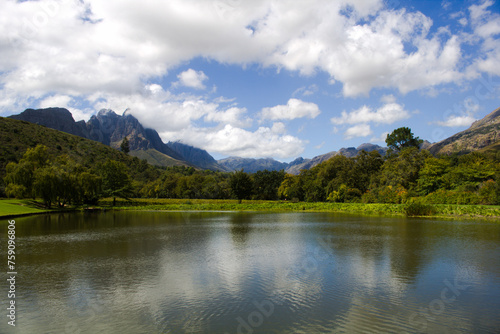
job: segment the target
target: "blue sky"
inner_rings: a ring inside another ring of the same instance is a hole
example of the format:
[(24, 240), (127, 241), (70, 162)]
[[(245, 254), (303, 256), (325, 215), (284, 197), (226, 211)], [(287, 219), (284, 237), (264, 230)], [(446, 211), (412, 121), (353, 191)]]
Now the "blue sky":
[(50, 0), (28, 1), (0, 0), (0, 116), (21, 113), (26, 108), (67, 107), (76, 120), (86, 120), (101, 109), (112, 109), (120, 114), (127, 110), (148, 127), (156, 129), (164, 141), (177, 140), (205, 149), (217, 159), (229, 156), (254, 157), (272, 157), (282, 161), (290, 161), (299, 156), (308, 158), (331, 151), (368, 142), (384, 145), (384, 137), (395, 128), (408, 125), (419, 138), (436, 142), (464, 129), (500, 106), (500, 2), (491, 0), (441, 1), (365, 0), (312, 0), (308, 1), (234, 0), (106, 0)]

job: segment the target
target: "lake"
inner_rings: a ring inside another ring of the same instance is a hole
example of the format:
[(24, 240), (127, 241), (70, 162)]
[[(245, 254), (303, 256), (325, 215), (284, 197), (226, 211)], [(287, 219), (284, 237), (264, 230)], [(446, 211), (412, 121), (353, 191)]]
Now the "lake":
[[(16, 218), (16, 328), (7, 325), (7, 284), (3, 285), (1, 333), (422, 333), (500, 333), (500, 223), (496, 221), (454, 221), (392, 217), (365, 217), (326, 213), (159, 212), (105, 212), (101, 213), (69, 213)], [(6, 262), (7, 219), (0, 224), (2, 236), (1, 253)]]

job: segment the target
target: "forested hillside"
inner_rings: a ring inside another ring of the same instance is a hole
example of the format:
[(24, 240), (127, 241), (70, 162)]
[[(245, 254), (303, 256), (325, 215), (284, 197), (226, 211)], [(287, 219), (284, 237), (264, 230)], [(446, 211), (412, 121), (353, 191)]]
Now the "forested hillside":
[(94, 168), (100, 163), (109, 159), (121, 162), (125, 164), (128, 172), (136, 182), (141, 183), (156, 179), (161, 173), (160, 169), (150, 165), (145, 161), (127, 155), (117, 150), (98, 142), (23, 121), (0, 117), (0, 160), (0, 189), (4, 189), (4, 180), (6, 165), (10, 162), (18, 162), (22, 157), (28, 148), (33, 148), (40, 144), (42, 144), (47, 147), (48, 155), (53, 159), (60, 156), (66, 156), (73, 161), (85, 167)]

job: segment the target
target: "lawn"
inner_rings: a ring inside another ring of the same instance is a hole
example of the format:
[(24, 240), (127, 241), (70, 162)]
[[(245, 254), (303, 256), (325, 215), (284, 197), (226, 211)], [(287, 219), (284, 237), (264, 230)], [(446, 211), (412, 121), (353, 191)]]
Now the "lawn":
[(49, 210), (37, 207), (37, 203), (30, 200), (5, 199), (0, 199), (0, 217), (21, 215), (39, 213), (47, 212), (51, 210)]

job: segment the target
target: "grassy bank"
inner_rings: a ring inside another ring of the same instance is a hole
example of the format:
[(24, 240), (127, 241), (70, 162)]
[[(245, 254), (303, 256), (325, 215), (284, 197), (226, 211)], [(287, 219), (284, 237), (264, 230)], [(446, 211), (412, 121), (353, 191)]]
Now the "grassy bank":
[[(235, 200), (210, 200), (194, 199), (190, 200), (182, 199), (134, 199), (130, 201), (117, 201), (115, 209), (130, 210), (151, 210), (182, 211), (186, 210), (245, 211), (264, 211), (287, 212), (337, 212), (376, 215), (390, 215), (403, 216), (407, 215), (407, 205), (403, 204), (379, 204), (347, 203), (301, 202), (295, 203), (288, 201), (244, 201), (240, 204)], [(453, 217), (459, 217), (470, 218), (477, 217), (500, 218), (500, 206), (472, 205), (447, 205), (432, 205), (431, 214), (425, 213), (421, 215), (417, 214), (414, 216)], [(104, 199), (99, 203), (105, 207), (111, 207), (112, 203), (112, 199)]]
[(0, 217), (20, 216), (24, 215), (37, 214), (46, 212), (50, 212), (53, 210), (44, 209), (38, 202), (31, 200), (5, 199), (0, 199)]
[[(121, 210), (188, 211), (257, 211), (280, 212), (333, 212), (372, 215), (403, 216), (407, 215), (418, 216), (427, 216), (447, 218), (469, 218), (482, 217), (500, 219), (500, 206), (474, 205), (453, 205), (449, 204), (437, 205), (426, 205), (421, 212), (410, 212), (406, 204), (375, 204), (353, 203), (297, 202), (283, 201), (250, 201), (244, 200), (241, 204), (236, 200), (172, 199), (133, 199), (129, 201), (117, 200), (115, 208), (112, 204), (112, 199), (107, 198), (100, 201), (98, 208)], [(0, 199), (0, 217), (10, 217), (59, 211), (45, 209), (39, 202), (31, 200)], [(77, 210), (80, 208), (72, 208)]]

